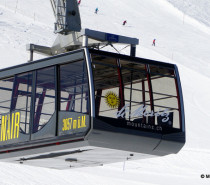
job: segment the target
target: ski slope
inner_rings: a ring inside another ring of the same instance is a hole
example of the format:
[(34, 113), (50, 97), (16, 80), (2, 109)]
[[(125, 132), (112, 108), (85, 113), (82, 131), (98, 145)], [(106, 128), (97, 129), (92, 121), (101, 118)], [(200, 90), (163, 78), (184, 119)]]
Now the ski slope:
[[(59, 170), (50, 169), (6, 163), (0, 161), (0, 185), (33, 185), (37, 184), (42, 185), (85, 185), (151, 185), (158, 184), (163, 185), (188, 184), (192, 185), (203, 184), (210, 184), (210, 179), (201, 179), (202, 174), (210, 174), (210, 112), (208, 108), (210, 100), (210, 56), (209, 52), (210, 36), (210, 18), (209, 9), (210, 5), (204, 0), (167, 0), (122, 0), (118, 1), (108, 0), (82, 0), (79, 8), (81, 13), (82, 27), (139, 38), (140, 43), (137, 49), (137, 56), (140, 57), (163, 61), (177, 64), (179, 69), (184, 98), (187, 139), (186, 145), (178, 154), (161, 157), (138, 160), (105, 165), (100, 167), (83, 168), (79, 169)], [(25, 45), (29, 43), (51, 46), (56, 36), (53, 33), (54, 18), (49, 0), (0, 0), (0, 67), (2, 68), (26, 62), (29, 58), (29, 54), (25, 50)], [(156, 47), (152, 47), (152, 40), (156, 37)], [(93, 12), (97, 6), (99, 10), (97, 15)], [(120, 53), (125, 54), (129, 52), (127, 48)], [(122, 26), (123, 20), (127, 20), (127, 24)], [(35, 54), (35, 59), (42, 57)]]
[(202, 23), (208, 25), (206, 26), (210, 26), (210, 18), (209, 20), (210, 14), (209, 10), (210, 6), (210, 1), (204, 0), (181, 0), (167, 0), (171, 3), (177, 8), (183, 12), (183, 19), (185, 19), (185, 15), (188, 15), (192, 17)]

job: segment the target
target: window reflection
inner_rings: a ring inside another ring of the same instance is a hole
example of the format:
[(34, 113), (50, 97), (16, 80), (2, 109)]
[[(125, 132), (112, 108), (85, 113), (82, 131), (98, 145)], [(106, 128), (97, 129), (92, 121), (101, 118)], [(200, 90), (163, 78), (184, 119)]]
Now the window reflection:
[(89, 111), (88, 102), (89, 92), (87, 74), (85, 61), (80, 61), (78, 62), (70, 63), (65, 65), (61, 65), (60, 68), (60, 96), (61, 94), (60, 101), (60, 110), (87, 114)]
[(180, 124), (177, 90), (176, 87), (174, 71), (173, 66), (172, 68), (156, 65), (151, 65), (129, 61), (122, 59), (103, 56), (92, 54), (95, 91), (96, 117), (99, 119), (114, 126), (150, 131), (161, 132), (176, 132), (176, 129), (181, 129)]

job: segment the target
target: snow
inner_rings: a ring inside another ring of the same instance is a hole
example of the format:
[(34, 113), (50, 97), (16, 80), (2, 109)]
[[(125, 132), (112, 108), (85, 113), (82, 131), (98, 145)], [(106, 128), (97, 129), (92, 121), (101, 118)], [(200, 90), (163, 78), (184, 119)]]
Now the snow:
[(201, 22), (202, 23), (208, 25), (206, 26), (210, 26), (210, 14), (209, 10), (210, 6), (210, 1), (202, 0), (168, 0), (171, 4), (172, 4), (177, 8), (182, 11), (184, 15), (183, 16), (183, 20), (185, 17), (185, 15), (188, 15)]
[[(105, 185), (109, 184), (116, 185), (158, 184), (162, 185), (169, 184), (189, 184), (193, 185), (202, 184), (210, 184), (210, 179), (206, 178), (202, 179), (200, 174), (210, 174), (210, 146), (209, 142), (210, 138), (210, 115), (208, 110), (210, 99), (210, 56), (209, 52), (210, 36), (210, 12), (209, 14), (210, 3), (206, 0), (131, 0), (112, 1), (110, 0), (82, 0), (79, 8), (81, 13), (82, 27), (107, 32), (139, 38), (141, 42), (137, 48), (137, 56), (152, 59), (178, 64), (183, 91), (185, 109), (187, 140), (185, 147), (177, 154), (154, 158), (145, 159), (134, 161), (126, 161), (125, 168), (123, 162), (96, 167), (64, 170), (58, 170), (36, 167), (6, 163), (0, 162), (0, 185), (13, 185), (35, 184), (46, 185), (70, 184)], [(26, 62), (29, 58), (29, 54), (25, 50), (25, 45), (29, 43), (51, 46), (56, 36), (53, 33), (53, 29), (54, 19), (49, 0), (0, 0), (0, 66), (2, 68)], [(156, 47), (152, 47), (152, 40), (156, 38)], [(99, 10), (97, 15), (93, 12), (97, 6)], [(128, 49), (120, 51), (124, 54), (128, 53)], [(127, 24), (122, 26), (123, 20), (127, 20)], [(35, 60), (42, 56), (35, 55)]]

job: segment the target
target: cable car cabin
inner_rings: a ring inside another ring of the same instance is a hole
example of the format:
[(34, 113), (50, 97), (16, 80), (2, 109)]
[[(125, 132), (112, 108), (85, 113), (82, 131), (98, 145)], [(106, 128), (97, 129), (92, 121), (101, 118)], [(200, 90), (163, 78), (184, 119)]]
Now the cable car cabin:
[[(74, 166), (79, 166), (112, 162), (128, 159), (137, 159), (150, 156), (160, 156), (178, 152), (183, 146), (185, 142), (185, 131), (184, 112), (181, 86), (178, 71), (176, 65), (139, 58), (88, 49), (82, 49), (76, 51), (4, 69), (0, 71), (0, 158), (10, 161), (23, 161), (28, 164), (60, 168), (69, 167), (69, 162)], [(56, 159), (57, 163), (37, 162), (44, 159), (52, 159)]]

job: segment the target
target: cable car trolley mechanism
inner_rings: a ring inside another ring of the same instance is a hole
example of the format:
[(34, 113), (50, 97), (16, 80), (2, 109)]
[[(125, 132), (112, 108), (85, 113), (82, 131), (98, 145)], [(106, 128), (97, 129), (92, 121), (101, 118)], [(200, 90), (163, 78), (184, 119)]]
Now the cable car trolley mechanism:
[[(76, 0), (51, 0), (52, 5), (56, 19), (55, 31), (58, 35), (53, 47), (40, 46), (31, 44), (26, 47), (31, 53), (30, 62), (12, 67), (0, 70), (0, 156), (1, 160), (40, 166), (63, 169), (71, 167), (99, 165), (106, 163), (156, 156), (161, 156), (179, 152), (185, 142), (185, 130), (184, 111), (182, 93), (178, 70), (176, 65), (135, 57), (135, 47), (138, 43), (138, 39), (87, 29), (81, 31), (79, 11)], [(114, 43), (131, 45), (131, 51), (130, 56), (103, 51), (99, 48), (108, 45), (113, 46)], [(33, 62), (33, 52), (39, 52), (50, 57)]]

